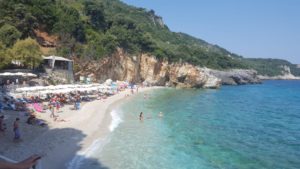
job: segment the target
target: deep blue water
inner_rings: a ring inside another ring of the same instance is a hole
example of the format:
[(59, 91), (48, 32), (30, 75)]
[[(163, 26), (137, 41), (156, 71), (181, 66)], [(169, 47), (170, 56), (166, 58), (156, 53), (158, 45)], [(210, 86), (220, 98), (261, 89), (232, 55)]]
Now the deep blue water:
[[(300, 81), (266, 81), (260, 85), (225, 86), (217, 90), (203, 89), (199, 90), (189, 89), (184, 90), (174, 89), (159, 89), (148, 92), (149, 98), (144, 100), (144, 93), (131, 98), (113, 111), (116, 114), (123, 120), (109, 137), (109, 143), (105, 145), (103, 149), (94, 152), (94, 157), (100, 160), (103, 165), (112, 169), (220, 169), (300, 169)], [(146, 119), (141, 123), (137, 117), (142, 110)], [(97, 168), (85, 163), (81, 168)], [(163, 118), (158, 117), (158, 112), (163, 112)]]

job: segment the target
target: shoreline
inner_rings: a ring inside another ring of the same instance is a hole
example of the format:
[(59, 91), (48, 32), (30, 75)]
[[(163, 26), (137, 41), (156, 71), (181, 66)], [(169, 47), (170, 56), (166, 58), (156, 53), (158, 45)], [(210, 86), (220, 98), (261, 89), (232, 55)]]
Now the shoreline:
[[(59, 169), (68, 168), (68, 165), (76, 158), (84, 158), (95, 141), (104, 139), (108, 136), (110, 132), (109, 128), (112, 122), (112, 118), (110, 112), (118, 105), (127, 99), (134, 97), (137, 93), (135, 92), (133, 96), (129, 88), (116, 94), (111, 96), (104, 100), (96, 100), (89, 102), (84, 102), (80, 110), (73, 110), (73, 105), (66, 105), (60, 109), (62, 111), (55, 113), (60, 117), (58, 118), (66, 121), (57, 122), (50, 118), (50, 113), (38, 113), (36, 118), (46, 121), (47, 125), (46, 127), (42, 127), (34, 125), (30, 125), (26, 124), (26, 117), (23, 112), (17, 111), (6, 111), (1, 113), (5, 115), (5, 122), (8, 128), (4, 135), (0, 135), (0, 155), (16, 161), (20, 161), (33, 154), (38, 154), (43, 156), (36, 168), (43, 169)], [(20, 126), (22, 138), (22, 141), (17, 143), (12, 141), (13, 135), (11, 125), (16, 117), (21, 117)], [(139, 93), (163, 87), (147, 87), (145, 88), (139, 88)]]
[[(127, 99), (129, 97), (125, 97), (125, 95), (130, 94), (130, 89), (125, 89), (127, 90), (121, 92), (106, 99), (104, 102), (99, 100), (88, 103), (82, 107), (79, 114), (83, 114), (85, 109), (91, 110), (91, 109), (95, 110), (84, 120), (81, 120), (78, 125), (83, 125), (77, 128), (79, 130), (85, 135), (83, 139), (77, 144), (70, 144), (68, 143), (59, 145), (45, 157), (41, 163), (43, 169), (66, 168), (73, 168), (68, 165), (70, 165), (74, 167), (78, 165), (84, 158), (88, 158), (88, 155), (91, 151), (92, 153), (93, 143), (105, 140), (106, 138), (111, 132), (109, 128), (112, 122), (112, 118), (110, 112), (117, 106)], [(140, 88), (138, 93), (140, 93), (154, 89), (158, 87), (151, 87), (147, 88)], [(133, 95), (128, 96), (133, 97), (136, 93)], [(77, 117), (73, 116), (73, 120)], [(63, 152), (64, 156), (60, 153)], [(97, 108), (101, 107), (101, 109)]]

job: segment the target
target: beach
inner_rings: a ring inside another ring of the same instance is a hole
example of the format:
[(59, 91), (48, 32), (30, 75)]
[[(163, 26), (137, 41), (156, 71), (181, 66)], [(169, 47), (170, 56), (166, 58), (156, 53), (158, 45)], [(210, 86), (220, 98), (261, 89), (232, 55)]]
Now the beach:
[[(5, 122), (9, 128), (5, 131), (5, 136), (1, 136), (0, 143), (1, 145), (0, 150), (0, 154), (16, 161), (19, 161), (33, 154), (39, 154), (43, 156), (38, 165), (44, 169), (59, 169), (68, 168), (67, 165), (71, 162), (73, 158), (83, 158), (84, 154), (86, 154), (90, 145), (94, 143), (94, 141), (105, 137), (110, 132), (109, 128), (112, 120), (111, 118), (110, 111), (114, 105), (132, 96), (130, 90), (126, 88), (126, 90), (111, 96), (104, 100), (97, 100), (85, 103), (80, 110), (76, 111), (71, 109), (71, 105), (64, 106), (58, 114), (59, 116), (59, 121), (54, 121), (50, 117), (50, 113), (38, 113), (37, 118), (46, 121), (48, 125), (45, 127), (37, 126), (33, 126), (26, 124), (26, 118), (21, 112), (9, 111), (5, 112)], [(22, 137), (22, 141), (17, 143), (13, 142), (13, 134), (11, 126), (15, 117), (21, 117), (20, 125)], [(140, 88), (138, 92), (144, 92), (152, 89), (155, 87), (151, 87), (147, 88)]]

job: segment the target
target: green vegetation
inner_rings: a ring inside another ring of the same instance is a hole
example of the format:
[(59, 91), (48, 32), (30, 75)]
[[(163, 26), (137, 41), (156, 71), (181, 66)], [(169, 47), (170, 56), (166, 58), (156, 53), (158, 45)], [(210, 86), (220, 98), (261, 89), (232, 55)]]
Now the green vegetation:
[(8, 24), (4, 24), (0, 29), (0, 42), (1, 40), (3, 44), (7, 47), (11, 47), (21, 36), (21, 34), (15, 27)]
[(264, 59), (257, 58), (253, 59), (244, 59), (245, 61), (249, 66), (250, 67), (258, 71), (259, 74), (263, 75), (274, 76), (279, 75), (283, 75), (284, 70), (283, 66), (287, 66), (289, 67), (292, 74), (296, 76), (300, 76), (300, 70), (296, 65), (289, 62), (285, 60), (277, 59)]
[(40, 48), (39, 44), (34, 40), (30, 38), (28, 38), (24, 40), (19, 40), (14, 44), (12, 48), (6, 48), (4, 44), (0, 41), (0, 69), (4, 68), (11, 65), (12, 62), (18, 62), (18, 63), (21, 67), (33, 69), (39, 66), (39, 65), (42, 60)]
[(10, 51), (12, 60), (15, 60), (25, 67), (33, 69), (33, 68), (38, 67), (40, 63), (42, 60), (40, 48), (37, 42), (34, 40), (30, 38), (28, 38), (24, 40), (20, 40), (15, 43), (12, 49), (8, 50)]
[[(177, 33), (170, 31), (168, 27), (164, 25), (161, 17), (157, 16), (153, 10), (148, 10), (127, 5), (118, 0), (14, 0), (0, 1), (0, 40), (2, 44), (3, 51), (8, 55), (8, 48), (14, 46), (18, 39), (36, 38), (34, 31), (37, 30), (44, 31), (49, 34), (59, 36), (56, 49), (56, 54), (68, 57), (79, 57), (85, 59), (98, 59), (111, 56), (119, 47), (131, 54), (149, 53), (162, 60), (168, 60), (172, 62), (188, 62), (197, 65), (217, 69), (242, 68), (256, 68), (265, 74), (265, 69), (261, 68), (261, 62), (256, 64), (255, 61), (247, 60), (216, 45), (212, 45), (206, 42), (183, 33)], [(36, 63), (28, 60), (33, 63), (23, 63), (30, 67), (34, 67)], [(269, 74), (275, 74), (280, 72), (273, 71)]]
[(7, 50), (2, 42), (0, 42), (0, 69), (5, 68), (8, 64), (9, 66), (9, 64), (11, 60), (10, 61), (10, 57), (7, 56)]

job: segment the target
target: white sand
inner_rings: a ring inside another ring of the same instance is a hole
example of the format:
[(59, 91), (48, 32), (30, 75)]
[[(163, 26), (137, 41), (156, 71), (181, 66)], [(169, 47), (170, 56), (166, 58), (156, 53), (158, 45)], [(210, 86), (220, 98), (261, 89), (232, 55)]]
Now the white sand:
[[(47, 121), (48, 127), (33, 126), (25, 124), (26, 118), (21, 113), (12, 111), (4, 113), (8, 117), (5, 121), (8, 128), (4, 136), (0, 134), (0, 154), (17, 161), (21, 160), (34, 153), (41, 154), (45, 154), (40, 163), (43, 169), (60, 169), (67, 168), (66, 166), (75, 155), (86, 150), (87, 147), (92, 144), (94, 140), (104, 137), (110, 132), (108, 128), (111, 122), (111, 118), (108, 112), (108, 108), (114, 103), (126, 99), (125, 95), (130, 94), (130, 90), (126, 90), (108, 98), (105, 100), (98, 100), (86, 103), (80, 111), (70, 110), (71, 106), (66, 106), (62, 109), (62, 113), (58, 113), (61, 119), (67, 120), (64, 122), (55, 122), (49, 117), (50, 113), (39, 113), (37, 117)], [(12, 142), (13, 135), (12, 128), (12, 124), (15, 117), (21, 117), (21, 128), (23, 141), (19, 143)], [(153, 88), (140, 88), (138, 92), (141, 92), (152, 89)]]

